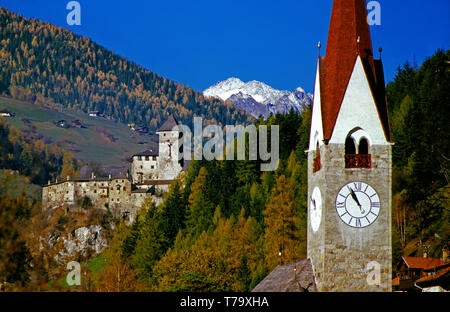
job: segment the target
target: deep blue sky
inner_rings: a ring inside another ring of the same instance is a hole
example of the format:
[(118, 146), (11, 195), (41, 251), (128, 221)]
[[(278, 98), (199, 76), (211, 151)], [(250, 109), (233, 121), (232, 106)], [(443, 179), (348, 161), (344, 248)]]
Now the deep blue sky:
[[(279, 89), (292, 90), (301, 85), (307, 92), (313, 92), (317, 54), (317, 43), (321, 40), (324, 54), (333, 0), (171, 0), (125, 1), (81, 0), (81, 26), (69, 26), (66, 22), (68, 0), (0, 0), (0, 5), (26, 17), (32, 17), (49, 22), (86, 36), (152, 71), (201, 91), (216, 82), (234, 76), (246, 81), (259, 80)], [(420, 64), (437, 50), (450, 48), (450, 0), (407, 0), (379, 0), (381, 7), (381, 26), (371, 26), (373, 46), (375, 51), (382, 45), (384, 66), (387, 81), (392, 80), (398, 67), (408, 61)]]

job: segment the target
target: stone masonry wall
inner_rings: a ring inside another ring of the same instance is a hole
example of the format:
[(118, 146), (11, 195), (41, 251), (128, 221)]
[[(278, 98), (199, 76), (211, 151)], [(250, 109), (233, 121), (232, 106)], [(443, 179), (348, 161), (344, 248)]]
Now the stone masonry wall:
[[(321, 148), (321, 155), (322, 169), (316, 173), (312, 174), (312, 163), (313, 153), (309, 153), (308, 166), (308, 189), (310, 195), (315, 185), (319, 185), (322, 193), (323, 208), (321, 225), (318, 232), (312, 233), (308, 219), (308, 255), (313, 263), (318, 289), (322, 291), (391, 291), (392, 254), (391, 243), (391, 145), (371, 146), (372, 162), (372, 169), (345, 169), (344, 152), (344, 145), (330, 144)], [(368, 183), (377, 191), (381, 202), (381, 209), (377, 220), (369, 226), (364, 228), (352, 228), (343, 223), (336, 212), (335, 205), (336, 196), (343, 185), (353, 181), (359, 181)], [(369, 285), (367, 278), (369, 272), (367, 265), (373, 261), (379, 262), (381, 271), (380, 285)]]

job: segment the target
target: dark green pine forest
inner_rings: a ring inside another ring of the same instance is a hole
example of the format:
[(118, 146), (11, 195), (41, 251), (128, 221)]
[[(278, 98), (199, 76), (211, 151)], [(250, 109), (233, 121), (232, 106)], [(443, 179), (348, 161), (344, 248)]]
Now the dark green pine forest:
[(449, 185), (450, 151), (450, 124), (449, 120), (450, 104), (450, 50), (444, 51), (439, 50), (419, 67), (414, 64), (406, 64), (399, 69), (393, 81), (387, 84), (386, 88), (389, 110), (392, 139), (395, 144), (393, 148), (393, 244), (395, 252), (393, 256), (395, 266), (401, 255), (422, 256), (425, 251), (431, 256), (439, 258), (442, 256), (442, 247), (450, 241), (450, 189)]
[[(42, 211), (39, 196), (30, 191), (54, 177), (75, 176), (80, 164), (71, 154), (33, 139), (24, 138), (4, 120), (0, 124), (0, 285), (8, 290), (114, 291), (249, 291), (280, 263), (289, 263), (306, 258), (307, 184), (306, 150), (309, 139), (311, 107), (298, 114), (293, 113), (271, 116), (266, 120), (252, 120), (230, 103), (204, 98), (198, 92), (145, 70), (84, 38), (63, 29), (34, 20), (26, 19), (0, 8), (0, 93), (38, 104), (61, 105), (67, 109), (87, 111), (97, 110), (125, 122), (145, 124), (155, 129), (171, 114), (175, 114), (183, 123), (190, 124), (194, 114), (222, 124), (253, 122), (257, 125), (280, 125), (280, 163), (277, 171), (261, 173), (258, 161), (192, 161), (184, 175), (175, 181), (159, 207), (146, 201), (134, 223), (128, 224), (85, 208), (75, 215), (66, 214), (65, 209), (54, 209), (50, 213)], [(439, 257), (450, 236), (449, 164), (450, 51), (438, 51), (420, 66), (408, 64), (399, 67), (396, 76), (386, 87), (393, 145), (393, 272), (402, 255), (419, 256), (426, 250), (430, 256)], [(40, 234), (48, 232), (52, 238), (74, 230), (80, 219), (102, 226), (108, 239), (108, 247), (102, 254), (74, 255), (73, 259), (81, 262), (84, 275), (82, 285), (68, 288), (64, 283), (67, 269), (53, 261), (54, 251), (40, 248)]]

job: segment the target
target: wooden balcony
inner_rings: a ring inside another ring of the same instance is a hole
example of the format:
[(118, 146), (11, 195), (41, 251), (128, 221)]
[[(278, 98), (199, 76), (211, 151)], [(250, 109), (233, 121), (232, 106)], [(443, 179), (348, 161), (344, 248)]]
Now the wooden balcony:
[(366, 168), (370, 169), (371, 167), (371, 156), (370, 154), (366, 155), (358, 154), (346, 154), (345, 157), (345, 168)]

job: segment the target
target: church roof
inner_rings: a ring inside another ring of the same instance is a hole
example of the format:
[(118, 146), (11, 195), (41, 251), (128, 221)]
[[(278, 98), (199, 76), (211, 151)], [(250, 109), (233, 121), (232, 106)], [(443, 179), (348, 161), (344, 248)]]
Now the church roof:
[(309, 259), (305, 259), (294, 263), (277, 266), (271, 273), (252, 290), (252, 292), (306, 292), (304, 291), (312, 292), (316, 292), (317, 290), (314, 279), (314, 275), (312, 265)]
[(171, 115), (161, 127), (159, 128), (157, 132), (170, 131), (172, 131), (178, 124), (177, 120)]
[(383, 127), (387, 140), (390, 141), (390, 134), (385, 94), (384, 77), (381, 60), (374, 60), (373, 55), (369, 26), (367, 22), (367, 16), (366, 1), (362, 0), (334, 0), (329, 30), (325, 57), (319, 59), (320, 82), (321, 86), (321, 106), (323, 122), (324, 139), (329, 140), (333, 132), (334, 128), (355, 63), (358, 55), (360, 56), (367, 76)]

